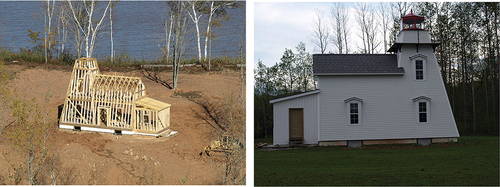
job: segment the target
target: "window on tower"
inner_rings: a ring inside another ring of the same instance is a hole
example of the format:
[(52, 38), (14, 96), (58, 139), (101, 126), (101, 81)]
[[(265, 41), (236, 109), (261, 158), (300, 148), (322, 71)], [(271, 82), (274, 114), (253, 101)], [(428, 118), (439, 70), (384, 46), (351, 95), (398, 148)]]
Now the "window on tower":
[(424, 74), (423, 61), (421, 60), (416, 60), (415, 62), (416, 80), (424, 80)]

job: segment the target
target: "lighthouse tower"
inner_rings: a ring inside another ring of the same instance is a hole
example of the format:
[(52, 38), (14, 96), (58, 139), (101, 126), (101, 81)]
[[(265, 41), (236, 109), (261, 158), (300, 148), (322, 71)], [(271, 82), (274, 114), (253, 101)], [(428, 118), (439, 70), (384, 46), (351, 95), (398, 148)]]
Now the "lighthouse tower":
[(448, 97), (438, 65), (438, 62), (435, 53), (435, 48), (441, 44), (433, 39), (427, 30), (425, 30), (425, 18), (412, 12), (401, 18), (400, 26), (400, 31), (395, 42), (388, 51), (397, 54), (398, 67), (404, 68), (405, 72), (403, 78), (407, 84), (404, 88), (406, 93), (414, 96), (415, 111), (423, 111), (416, 114), (419, 123), (428, 123), (436, 131), (432, 133), (426, 132), (430, 129), (429, 127), (423, 128), (421, 132), (415, 131), (421, 138), (426, 136), (436, 138), (442, 137), (451, 138), (454, 142), (459, 135), (449, 101)]

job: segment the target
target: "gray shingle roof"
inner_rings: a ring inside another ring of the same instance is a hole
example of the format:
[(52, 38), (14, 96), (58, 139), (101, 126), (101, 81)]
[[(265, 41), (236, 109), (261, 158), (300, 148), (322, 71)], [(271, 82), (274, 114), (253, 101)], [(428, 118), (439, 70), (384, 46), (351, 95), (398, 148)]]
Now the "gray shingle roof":
[(405, 70), (401, 67), (398, 68), (397, 61), (397, 55), (391, 54), (313, 54), (313, 71), (315, 75), (330, 75), (340, 74), (338, 75), (347, 74), (404, 74)]

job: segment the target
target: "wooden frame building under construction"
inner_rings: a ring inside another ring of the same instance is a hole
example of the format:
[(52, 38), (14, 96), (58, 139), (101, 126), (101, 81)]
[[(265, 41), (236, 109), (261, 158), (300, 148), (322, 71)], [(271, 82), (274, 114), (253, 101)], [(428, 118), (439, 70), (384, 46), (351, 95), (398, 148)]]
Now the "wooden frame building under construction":
[(59, 122), (59, 127), (63, 129), (70, 129), (134, 135), (135, 134), (143, 135), (160, 136), (169, 130), (170, 124), (170, 104), (155, 100), (146, 96), (146, 88), (140, 77), (133, 77), (99, 74), (99, 69), (95, 58), (81, 58), (76, 60), (69, 84), (64, 104)]

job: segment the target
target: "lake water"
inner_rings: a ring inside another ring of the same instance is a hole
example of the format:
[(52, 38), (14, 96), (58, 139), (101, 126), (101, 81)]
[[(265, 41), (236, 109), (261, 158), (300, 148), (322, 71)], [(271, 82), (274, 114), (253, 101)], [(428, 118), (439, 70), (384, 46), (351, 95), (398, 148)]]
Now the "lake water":
[[(118, 1), (113, 10), (113, 34), (115, 54), (125, 53), (130, 54), (133, 58), (152, 59), (157, 59), (163, 56), (161, 51), (157, 45), (165, 45), (165, 33), (163, 24), (168, 13), (167, 2), (161, 1), (147, 1), (143, 2), (131, 1)], [(40, 37), (43, 37), (43, 6), (42, 2), (22, 2), (0, 1), (0, 46), (4, 48), (18, 52), (20, 48), (29, 47), (31, 46), (28, 29), (35, 31), (41, 31)], [(234, 9), (228, 9), (229, 21), (222, 22), (220, 28), (214, 28), (213, 33), (217, 36), (212, 42), (212, 57), (217, 56), (238, 56), (240, 52), (239, 47), (242, 38), (245, 45), (245, 32), (241, 35), (242, 29), (246, 30), (245, 25), (246, 16), (244, 8), (236, 8)], [(109, 56), (110, 52), (109, 15), (105, 18), (106, 24), (101, 30), (101, 34), (98, 37), (93, 57)], [(196, 33), (193, 22), (188, 17), (190, 31), (187, 35), (186, 55), (189, 57), (198, 57), (196, 37)], [(206, 32), (206, 23), (208, 19), (208, 15), (203, 15), (200, 25), (200, 33)], [(73, 54), (77, 54), (70, 39), (67, 44)], [(204, 36), (201, 41), (203, 55)], [(99, 17), (99, 14), (95, 13), (95, 18)], [(56, 21), (54, 19), (52, 25), (55, 25)], [(238, 2), (243, 4), (246, 2)], [(83, 50), (82, 55), (85, 54)]]

